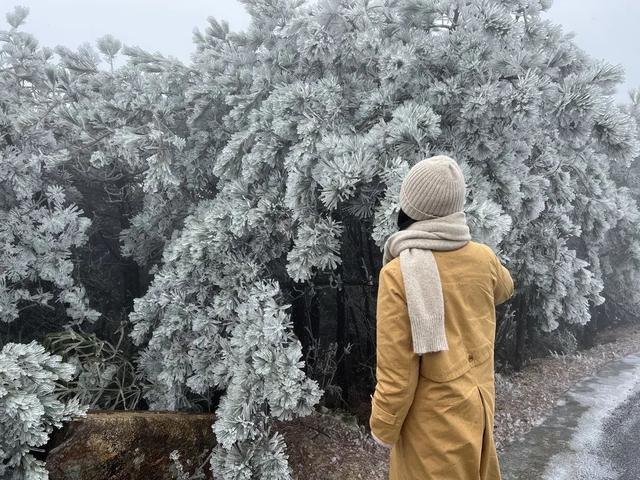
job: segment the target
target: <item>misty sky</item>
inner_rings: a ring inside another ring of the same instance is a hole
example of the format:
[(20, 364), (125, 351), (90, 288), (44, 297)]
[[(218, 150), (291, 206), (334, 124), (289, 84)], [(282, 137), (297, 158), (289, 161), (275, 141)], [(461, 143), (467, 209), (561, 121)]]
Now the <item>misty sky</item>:
[[(26, 5), (31, 12), (25, 29), (34, 34), (42, 44), (50, 46), (63, 45), (73, 48), (86, 41), (94, 42), (97, 37), (110, 33), (128, 45), (137, 45), (147, 50), (156, 51), (188, 61), (192, 49), (192, 32), (195, 27), (204, 29), (208, 15), (227, 20), (233, 30), (243, 29), (248, 25), (249, 19), (243, 5), (235, 0), (2, 0), (0, 11), (2, 15), (1, 28), (7, 27), (3, 15), (15, 5)], [(640, 22), (640, 0), (611, 0), (605, 3), (601, 0), (556, 0), (549, 14), (551, 19), (563, 25), (566, 31), (576, 32), (576, 42), (592, 56), (623, 65), (627, 75), (627, 82), (619, 94), (619, 98), (625, 98), (627, 89), (640, 87), (640, 37), (637, 26)]]

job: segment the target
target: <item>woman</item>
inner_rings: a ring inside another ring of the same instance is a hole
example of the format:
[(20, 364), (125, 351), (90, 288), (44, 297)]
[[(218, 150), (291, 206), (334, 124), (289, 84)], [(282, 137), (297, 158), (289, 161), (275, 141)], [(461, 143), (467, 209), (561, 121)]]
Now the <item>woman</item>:
[(380, 273), (377, 306), (377, 383), (372, 400), (370, 427), (375, 441), (391, 448), (389, 479), (394, 480), (496, 480), (501, 478), (493, 437), (495, 395), (494, 372), (495, 307), (513, 295), (513, 281), (508, 271), (488, 246), (471, 241), (464, 212), (465, 186), (463, 174), (455, 161), (447, 156), (437, 156), (419, 162), (409, 172), (401, 185), (400, 200), (399, 231), (389, 237), (385, 245), (383, 267)]

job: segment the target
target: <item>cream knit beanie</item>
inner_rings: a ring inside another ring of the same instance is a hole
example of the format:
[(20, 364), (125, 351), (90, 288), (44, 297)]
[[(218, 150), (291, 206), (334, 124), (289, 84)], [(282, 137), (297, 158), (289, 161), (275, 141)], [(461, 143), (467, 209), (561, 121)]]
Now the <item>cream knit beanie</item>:
[(454, 213), (463, 211), (465, 200), (465, 182), (463, 174), (456, 161), (447, 156), (439, 155), (422, 160), (412, 167), (403, 181), (400, 192), (400, 207), (408, 216), (417, 221), (431, 219), (435, 217), (443, 217)]

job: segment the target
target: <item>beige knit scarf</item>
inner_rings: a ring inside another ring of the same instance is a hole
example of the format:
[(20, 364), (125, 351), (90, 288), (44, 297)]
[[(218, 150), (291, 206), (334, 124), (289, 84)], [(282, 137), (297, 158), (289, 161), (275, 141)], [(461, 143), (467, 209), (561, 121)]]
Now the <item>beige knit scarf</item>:
[(418, 354), (437, 351), (448, 350), (444, 321), (444, 303), (439, 273), (432, 250), (441, 251), (455, 250), (467, 244), (471, 238), (464, 212), (459, 212), (447, 216), (414, 222), (407, 229), (396, 232), (389, 237), (384, 246), (383, 265), (399, 255), (411, 327), (414, 352)]

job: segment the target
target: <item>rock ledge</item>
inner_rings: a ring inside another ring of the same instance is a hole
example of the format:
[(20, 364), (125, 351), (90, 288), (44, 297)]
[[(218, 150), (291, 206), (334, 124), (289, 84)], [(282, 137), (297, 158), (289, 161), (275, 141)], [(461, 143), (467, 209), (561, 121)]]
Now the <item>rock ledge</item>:
[(47, 468), (50, 473), (50, 480), (172, 480), (169, 455), (174, 449), (179, 451), (181, 462), (191, 472), (201, 460), (203, 452), (211, 450), (215, 445), (215, 438), (211, 426), (215, 420), (213, 414), (195, 414), (175, 412), (135, 411), (90, 411), (87, 415), (70, 422), (57, 437), (58, 444), (47, 454)]

